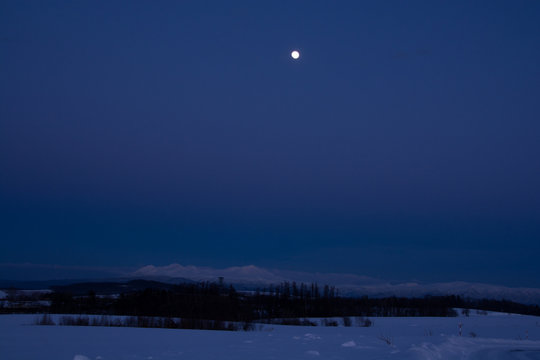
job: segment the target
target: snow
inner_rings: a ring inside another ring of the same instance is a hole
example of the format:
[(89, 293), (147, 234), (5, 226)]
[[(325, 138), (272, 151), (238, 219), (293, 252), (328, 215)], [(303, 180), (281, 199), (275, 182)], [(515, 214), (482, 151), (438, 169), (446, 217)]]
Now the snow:
[(90, 360), (89, 358), (83, 355), (74, 355), (76, 356), (72, 359), (75, 360)]
[[(540, 359), (540, 317), (500, 314), (491, 314), (477, 316), (450, 318), (372, 318), (374, 325), (368, 328), (358, 327), (313, 327), (266, 325), (260, 331), (240, 332), (158, 329), (95, 327), (43, 326), (32, 325), (37, 315), (0, 315), (0, 359), (66, 359), (70, 360), (119, 359), (282, 359), (403, 359), (407, 360), (452, 359)], [(458, 336), (458, 326), (461, 322), (464, 336)]]
[(215, 280), (223, 276), (228, 282), (248, 281), (246, 282), (280, 283), (284, 279), (270, 271), (253, 265), (231, 267), (223, 269), (216, 269), (209, 267), (200, 267), (191, 265), (185, 266), (178, 264), (172, 264), (165, 266), (161, 266), (147, 265), (130, 274), (134, 277), (155, 277), (188, 278), (196, 281), (209, 280)]

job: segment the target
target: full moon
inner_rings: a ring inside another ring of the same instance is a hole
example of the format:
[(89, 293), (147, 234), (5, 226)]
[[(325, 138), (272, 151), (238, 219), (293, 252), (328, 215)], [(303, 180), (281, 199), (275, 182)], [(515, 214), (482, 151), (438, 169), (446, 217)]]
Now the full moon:
[(295, 50), (291, 52), (291, 57), (296, 60), (297, 59), (301, 56), (300, 55), (299, 51)]

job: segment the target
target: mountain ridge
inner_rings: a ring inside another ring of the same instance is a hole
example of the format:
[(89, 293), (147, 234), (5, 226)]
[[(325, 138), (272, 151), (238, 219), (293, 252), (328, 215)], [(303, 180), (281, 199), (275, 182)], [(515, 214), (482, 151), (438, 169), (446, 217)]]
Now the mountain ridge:
[(192, 265), (186, 266), (176, 263), (163, 266), (146, 265), (127, 275), (134, 278), (162, 278), (166, 279), (183, 278), (198, 281), (216, 281), (222, 276), (227, 283), (248, 286), (262, 286), (276, 284), (286, 281), (290, 282), (327, 284), (338, 288), (341, 294), (347, 296), (366, 296), (385, 297), (389, 296), (408, 297), (454, 295), (478, 299), (483, 298), (490, 298), (500, 300), (508, 300), (531, 304), (540, 304), (540, 288), (512, 287), (475, 282), (458, 281), (429, 283), (409, 282), (394, 283), (371, 277), (353, 274), (341, 273), (314, 273), (262, 268), (254, 265), (237, 266), (220, 269), (209, 267), (200, 267)]

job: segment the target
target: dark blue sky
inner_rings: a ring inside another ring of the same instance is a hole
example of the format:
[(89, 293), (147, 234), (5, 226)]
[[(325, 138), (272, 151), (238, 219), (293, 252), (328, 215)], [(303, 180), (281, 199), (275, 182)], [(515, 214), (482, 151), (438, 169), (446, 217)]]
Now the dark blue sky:
[[(100, 2), (2, 1), (0, 11), (0, 262), (95, 266), (161, 265), (175, 262), (219, 267), (246, 264), (309, 271), (351, 272), (397, 280), (465, 280), (540, 287), (540, 46), (540, 2), (534, 1), (384, 1), (243, 1)], [(289, 57), (294, 48), (303, 54), (298, 62)]]

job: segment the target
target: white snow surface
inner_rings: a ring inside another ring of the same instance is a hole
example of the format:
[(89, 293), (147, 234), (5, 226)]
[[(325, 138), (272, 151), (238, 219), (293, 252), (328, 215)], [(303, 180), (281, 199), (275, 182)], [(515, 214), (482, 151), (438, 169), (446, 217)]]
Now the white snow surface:
[[(95, 327), (44, 326), (32, 325), (37, 315), (0, 315), (0, 359), (6, 360), (45, 359), (88, 360), (99, 359), (256, 359), (349, 359), (473, 359), (540, 359), (540, 321), (539, 317), (501, 314), (477, 315), (469, 317), (445, 318), (372, 318), (374, 325), (368, 328), (356, 327), (313, 327), (265, 325), (261, 331), (241, 332), (159, 329)], [(458, 326), (462, 324), (463, 336), (458, 336)]]

